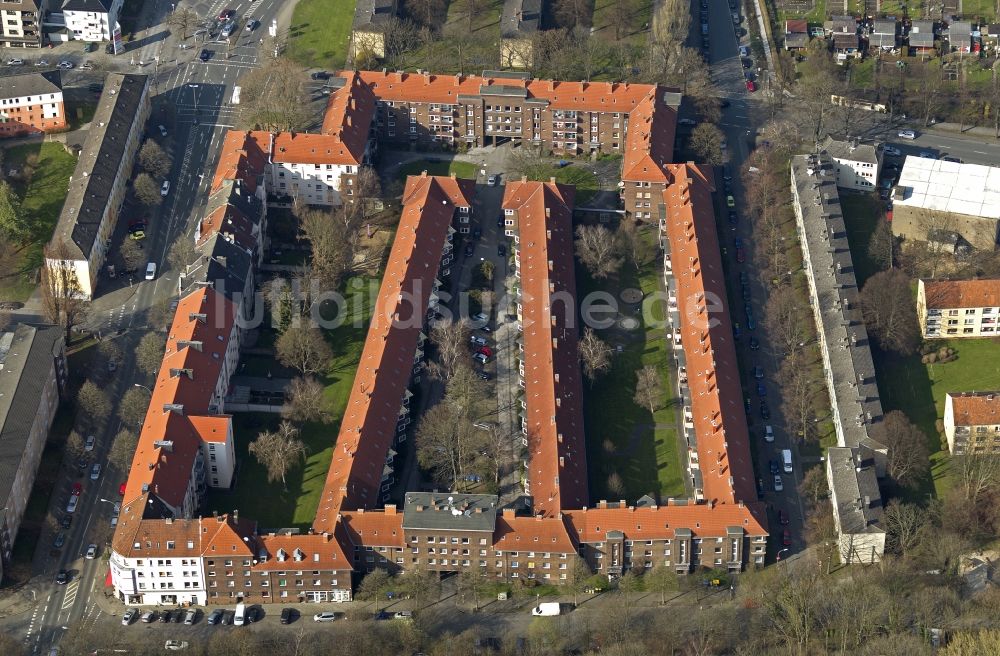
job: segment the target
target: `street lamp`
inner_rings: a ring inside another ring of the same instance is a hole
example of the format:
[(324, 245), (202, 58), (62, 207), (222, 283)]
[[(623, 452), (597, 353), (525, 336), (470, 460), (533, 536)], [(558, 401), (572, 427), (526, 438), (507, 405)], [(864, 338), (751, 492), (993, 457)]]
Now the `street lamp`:
[(790, 548), (784, 548), (778, 551), (776, 559), (777, 561), (781, 561), (781, 554), (790, 550)]
[(133, 383), (133, 387), (135, 387), (143, 389), (149, 393), (151, 395), (153, 394), (152, 390), (148, 387), (141, 384), (135, 383)]

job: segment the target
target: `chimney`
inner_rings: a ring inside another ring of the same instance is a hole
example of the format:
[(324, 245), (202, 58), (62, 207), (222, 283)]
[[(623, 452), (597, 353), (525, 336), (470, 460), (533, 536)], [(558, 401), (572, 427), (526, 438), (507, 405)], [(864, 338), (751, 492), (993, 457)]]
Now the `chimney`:
[(351, 111), (356, 109), (356, 101), (353, 95), (350, 99), (350, 107)]
[(348, 127), (351, 127), (352, 125), (352, 116), (350, 115), (349, 114), (346, 118), (346, 123)]
[(396, 504), (386, 504), (384, 507), (384, 511), (385, 515), (396, 515), (397, 513)]

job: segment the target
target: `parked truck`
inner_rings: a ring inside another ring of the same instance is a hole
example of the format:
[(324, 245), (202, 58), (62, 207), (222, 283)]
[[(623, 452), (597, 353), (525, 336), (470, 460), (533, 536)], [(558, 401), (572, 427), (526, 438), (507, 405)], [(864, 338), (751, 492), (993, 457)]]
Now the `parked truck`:
[(539, 604), (532, 609), (532, 615), (537, 616), (559, 616), (561, 611), (560, 604), (555, 602), (545, 602)]

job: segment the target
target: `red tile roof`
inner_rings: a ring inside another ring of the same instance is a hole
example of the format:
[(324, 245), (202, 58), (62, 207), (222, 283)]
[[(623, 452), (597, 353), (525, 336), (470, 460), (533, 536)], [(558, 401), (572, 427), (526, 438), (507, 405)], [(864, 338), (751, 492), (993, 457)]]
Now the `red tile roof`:
[(808, 33), (808, 21), (804, 19), (790, 19), (786, 21), (785, 32), (790, 34), (795, 33)]
[(676, 112), (673, 108), (666, 105), (663, 97), (664, 91), (662, 87), (656, 87), (654, 91), (644, 98), (629, 115), (628, 132), (623, 153), (622, 171), (621, 180), (633, 182), (638, 181), (664, 183), (668, 180), (664, 166), (673, 160), (673, 155), (677, 116)]
[(949, 393), (946, 398), (951, 401), (955, 426), (1000, 425), (1000, 392), (994, 391)]
[(683, 528), (690, 529), (694, 537), (724, 536), (728, 527), (741, 527), (748, 536), (767, 536), (765, 512), (761, 504), (754, 502), (750, 504), (694, 504), (640, 507), (591, 508), (564, 512), (563, 516), (572, 539), (578, 542), (600, 542), (606, 540), (608, 531), (621, 531), (628, 540), (670, 539), (674, 537), (676, 529)]
[[(235, 318), (235, 306), (227, 299), (210, 288), (203, 288), (186, 296), (179, 301), (168, 337), (165, 354), (155, 383), (128, 477), (125, 500), (130, 501), (149, 491), (174, 508), (180, 508), (187, 490), (192, 470), (203, 436), (215, 441), (229, 417), (200, 417), (209, 413), (209, 403), (216, 390)], [(177, 411), (164, 410), (167, 405), (183, 406)]]
[[(234, 205), (226, 203), (221, 205), (205, 215), (199, 223), (196, 235), (196, 245), (200, 246), (210, 240), (216, 233), (220, 233), (229, 241), (246, 250), (253, 250), (257, 245), (257, 238), (255, 232), (255, 223)], [(220, 189), (218, 193), (226, 193), (225, 190)]]
[(403, 196), (404, 206), (349, 399), (345, 411), (314, 525), (316, 532), (331, 531), (339, 511), (373, 507), (379, 502), (378, 493), (387, 451), (393, 441), (398, 414), (414, 363), (413, 359), (449, 230), (457, 205), (470, 206), (474, 181), (423, 175), (409, 178)]
[(226, 133), (220, 152), (220, 157), (213, 180), (211, 190), (214, 191), (221, 187), (223, 180), (240, 179), (250, 193), (255, 193), (258, 177), (263, 174), (268, 161), (268, 155), (270, 148), (270, 133), (261, 131), (249, 132), (231, 130)]
[(255, 556), (253, 545), (253, 537), (256, 526), (253, 521), (239, 520), (231, 515), (221, 515), (217, 517), (201, 518), (202, 554), (207, 557), (220, 556), (251, 558)]
[(350, 165), (360, 165), (362, 152), (357, 158), (347, 145), (336, 136), (320, 134), (282, 132), (275, 135), (274, 142), (273, 161), (281, 163), (327, 164)]
[[(260, 535), (257, 539), (258, 550), (257, 557), (266, 552), (266, 559), (252, 566), (253, 571), (302, 569), (306, 570), (353, 570), (353, 561), (346, 556), (339, 542), (330, 534), (314, 533), (295, 535), (274, 534)], [(342, 587), (350, 587), (351, 582), (349, 578)], [(283, 556), (284, 560), (279, 560), (279, 556)]]
[[(358, 75), (367, 84), (379, 100), (388, 101), (429, 102), (447, 104), (457, 104), (459, 95), (468, 96), (485, 95), (483, 88), (488, 86), (526, 89), (527, 97), (549, 101), (549, 109), (587, 111), (630, 112), (645, 98), (659, 88), (653, 85), (622, 83), (541, 80), (525, 80), (513, 78), (494, 78), (478, 76), (444, 75), (372, 71), (359, 71)], [(349, 72), (340, 75), (348, 76)]]
[(534, 551), (566, 553), (576, 552), (576, 547), (570, 537), (566, 525), (560, 516), (548, 517), (537, 516), (533, 517), (515, 516), (513, 512), (508, 510), (497, 517), (493, 540), (494, 550), (519, 551)]
[(686, 361), (696, 442), (705, 499), (717, 503), (731, 503), (756, 498), (755, 486), (741, 386), (717, 232), (712, 195), (714, 188), (711, 174), (692, 164), (673, 164), (666, 167), (673, 180), (663, 194), (666, 210), (666, 231), (669, 243), (680, 316), (679, 328)]
[(927, 309), (975, 308), (1000, 306), (1000, 279), (944, 280), (931, 280), (921, 279), (924, 288)]
[(361, 165), (369, 137), (369, 130), (377, 108), (377, 99), (372, 89), (357, 72), (351, 71), (344, 74), (346, 83), (332, 95), (326, 110), (322, 127), (322, 134), (336, 136), (352, 156), (354, 164)]
[(572, 219), (573, 187), (558, 184), (522, 181), (507, 187), (502, 206), (517, 210), (519, 235), (518, 252), (522, 290), (521, 295), (524, 352), (525, 412), (528, 433), (530, 462), (528, 474), (535, 512), (554, 516), (561, 508), (585, 506), (588, 501), (586, 453), (582, 407), (582, 389), (577, 340), (575, 299), (576, 295), (573, 249)]
[(384, 511), (373, 511), (367, 512), (363, 510), (341, 512), (338, 529), (342, 529), (339, 536), (343, 545), (347, 539), (352, 545), (361, 546), (389, 546), (401, 548), (405, 547), (402, 527), (403, 513), (396, 510), (395, 506), (387, 505)]

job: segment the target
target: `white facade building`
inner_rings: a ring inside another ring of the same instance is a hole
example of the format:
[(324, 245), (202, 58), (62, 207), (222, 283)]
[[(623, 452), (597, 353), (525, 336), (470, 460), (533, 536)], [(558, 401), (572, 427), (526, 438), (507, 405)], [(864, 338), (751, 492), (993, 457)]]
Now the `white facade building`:
[(67, 32), (72, 40), (80, 40), (90, 42), (110, 41), (117, 26), (124, 0), (66, 0), (62, 7)]
[(838, 141), (828, 137), (825, 143), (821, 145), (821, 150), (833, 160), (837, 187), (841, 189), (861, 191), (874, 191), (878, 182), (879, 164), (878, 154), (874, 145), (866, 144), (860, 144), (852, 142)]

